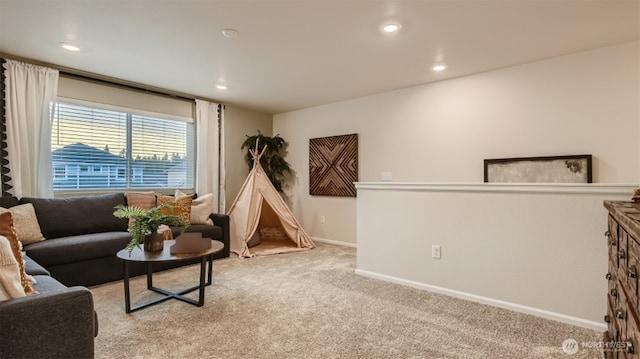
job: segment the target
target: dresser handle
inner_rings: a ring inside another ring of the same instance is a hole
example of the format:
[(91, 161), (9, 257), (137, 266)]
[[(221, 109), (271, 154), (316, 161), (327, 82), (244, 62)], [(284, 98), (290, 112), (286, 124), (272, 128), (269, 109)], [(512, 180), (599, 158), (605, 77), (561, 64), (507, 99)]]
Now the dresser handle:
[(629, 340), (624, 343), (625, 346), (624, 350), (626, 353), (633, 354), (635, 353), (633, 345), (633, 343)]
[(605, 277), (607, 280), (612, 280), (612, 276), (611, 273), (607, 273)]
[(605, 315), (604, 317), (604, 321), (607, 323), (610, 323), (611, 321), (611, 319), (609, 315)]
[(616, 244), (616, 240), (613, 238), (611, 238), (609, 242), (609, 243), (611, 246), (615, 246)]
[(628, 273), (627, 273), (629, 278), (637, 279), (637, 273), (635, 269), (635, 268), (631, 267), (633, 268), (629, 268)]
[(614, 289), (611, 289), (610, 293), (612, 297), (616, 297), (618, 296), (617, 289), (613, 288)]
[(618, 257), (621, 259), (624, 259), (625, 257), (625, 252), (622, 250), (621, 249), (618, 253)]
[(604, 234), (606, 237), (610, 237), (611, 236), (611, 232), (608, 230), (607, 231), (606, 230)]
[(624, 312), (623, 314), (622, 310), (616, 310), (616, 314), (615, 312), (616, 318), (620, 319), (624, 319)]

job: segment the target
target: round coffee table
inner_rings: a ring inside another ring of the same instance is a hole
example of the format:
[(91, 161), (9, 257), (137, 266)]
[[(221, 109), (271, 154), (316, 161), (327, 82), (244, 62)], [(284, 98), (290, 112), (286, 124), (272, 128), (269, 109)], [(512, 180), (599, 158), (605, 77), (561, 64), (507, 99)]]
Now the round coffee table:
[[(125, 311), (128, 313), (174, 298), (197, 306), (204, 306), (204, 288), (212, 284), (213, 254), (219, 252), (224, 248), (224, 244), (215, 240), (211, 240), (211, 247), (203, 251), (196, 253), (183, 253), (171, 254), (170, 249), (177, 242), (174, 240), (166, 240), (162, 251), (154, 252), (148, 252), (141, 249), (141, 246), (135, 247), (131, 252), (127, 249), (122, 249), (117, 253), (117, 257), (123, 260), (124, 270), (124, 283)], [(179, 261), (184, 261), (197, 258), (200, 258), (200, 280), (199, 285), (182, 290), (178, 292), (173, 292), (153, 286), (152, 273), (152, 265), (155, 263)], [(136, 262), (146, 263), (147, 267), (147, 289), (164, 295), (164, 296), (149, 302), (141, 304), (132, 308), (130, 300), (129, 281), (129, 263)], [(182, 296), (185, 294), (193, 291), (199, 288), (199, 299), (198, 301)], [(208, 276), (205, 282), (205, 270), (208, 262)]]

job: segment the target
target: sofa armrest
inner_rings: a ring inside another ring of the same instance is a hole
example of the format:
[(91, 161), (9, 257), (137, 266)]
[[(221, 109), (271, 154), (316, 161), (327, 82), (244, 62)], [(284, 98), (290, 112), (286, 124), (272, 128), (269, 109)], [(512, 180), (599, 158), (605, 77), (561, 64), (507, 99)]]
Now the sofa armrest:
[(60, 290), (7, 300), (0, 303), (0, 358), (94, 358), (94, 337), (97, 333), (97, 326), (92, 294), (86, 287), (71, 287)]
[(229, 257), (230, 253), (230, 233), (229, 216), (225, 214), (220, 214), (214, 213), (209, 216), (213, 221), (214, 225), (222, 228), (223, 235), (222, 239), (224, 246), (223, 253), (222, 251), (224, 257)]

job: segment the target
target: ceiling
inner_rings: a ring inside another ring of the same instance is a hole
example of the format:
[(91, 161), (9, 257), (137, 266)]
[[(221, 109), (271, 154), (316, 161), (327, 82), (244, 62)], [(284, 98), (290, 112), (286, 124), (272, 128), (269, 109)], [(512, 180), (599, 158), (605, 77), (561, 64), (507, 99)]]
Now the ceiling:
[[(182, 0), (164, 1), (142, 0), (132, 1), (0, 0), (0, 53), (120, 79), (274, 114), (485, 71), (640, 39), (640, 0), (626, 1), (547, 0), (461, 1), (305, 1), (188, 1)], [(395, 21), (403, 25), (397, 34), (383, 34), (379, 29), (385, 21)], [(82, 51), (72, 52), (62, 49), (59, 42), (76, 43)], [(232, 40), (223, 36), (222, 29), (235, 28), (240, 34)], [(449, 66), (442, 72), (432, 72), (431, 67), (441, 61)], [(218, 83), (227, 83), (226, 91), (215, 88)]]

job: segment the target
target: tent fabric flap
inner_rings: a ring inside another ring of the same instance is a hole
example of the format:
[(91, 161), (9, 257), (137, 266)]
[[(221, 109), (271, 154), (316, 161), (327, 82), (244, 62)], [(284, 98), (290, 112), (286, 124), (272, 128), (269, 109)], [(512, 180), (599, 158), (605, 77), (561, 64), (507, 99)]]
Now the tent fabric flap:
[[(257, 255), (265, 255), (305, 250), (315, 248), (315, 245), (295, 217), (280, 195), (269, 180), (258, 160), (259, 156), (254, 155), (254, 166), (229, 210), (230, 227), (231, 235), (230, 244), (232, 252), (243, 258), (248, 258)], [(287, 238), (277, 239), (262, 237), (259, 244), (250, 248), (247, 244), (255, 233), (270, 229), (284, 233)]]

